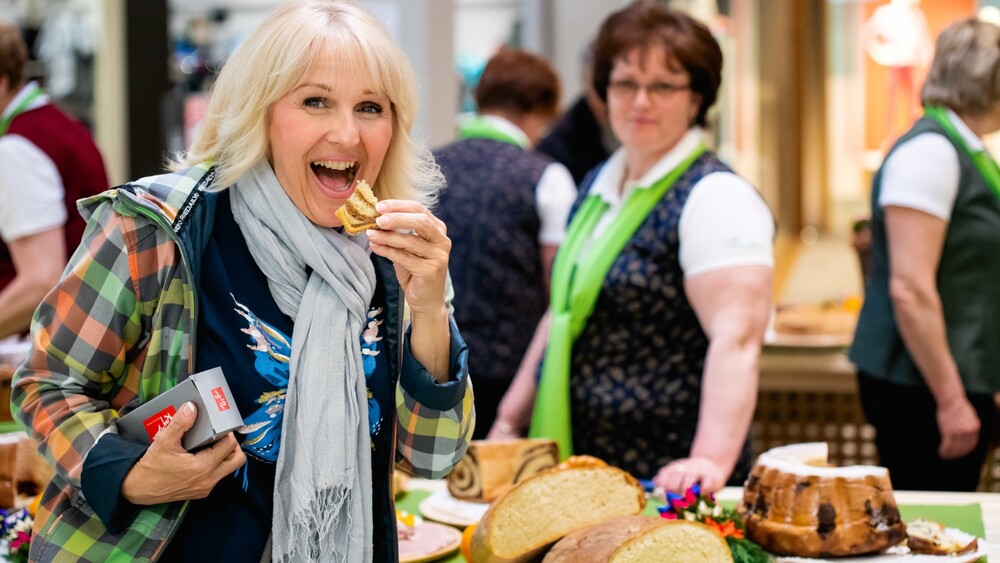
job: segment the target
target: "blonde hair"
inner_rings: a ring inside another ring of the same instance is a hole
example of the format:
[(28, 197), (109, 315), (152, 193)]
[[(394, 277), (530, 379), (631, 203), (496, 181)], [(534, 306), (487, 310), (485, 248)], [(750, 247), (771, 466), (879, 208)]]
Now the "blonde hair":
[(924, 105), (943, 105), (960, 114), (980, 115), (991, 111), (1000, 99), (1000, 26), (974, 18), (969, 18), (952, 24), (942, 31), (936, 42), (934, 59), (921, 93), (921, 100)]
[(224, 188), (232, 185), (244, 173), (269, 155), (268, 112), (273, 103), (294, 89), (317, 64), (357, 69), (352, 78), (369, 80), (374, 91), (387, 97), (392, 105), (393, 134), (373, 190), (380, 199), (410, 199), (431, 206), (444, 180), (428, 149), (413, 141), (410, 134), (419, 107), (415, 74), (405, 55), (373, 16), (349, 0), (299, 0), (282, 5), (253, 31), (226, 63), (213, 86), (206, 115), (187, 153), (179, 156), (170, 166), (175, 170), (207, 160), (215, 161), (218, 175), (215, 185)]

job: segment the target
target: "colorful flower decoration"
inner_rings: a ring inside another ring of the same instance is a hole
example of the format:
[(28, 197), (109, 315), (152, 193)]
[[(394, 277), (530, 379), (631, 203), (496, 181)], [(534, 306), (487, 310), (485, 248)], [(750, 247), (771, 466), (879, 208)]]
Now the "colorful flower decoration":
[(709, 493), (702, 494), (700, 484), (695, 484), (682, 495), (670, 492), (665, 493), (665, 505), (658, 508), (661, 517), (672, 520), (681, 519), (703, 523), (715, 529), (727, 542), (735, 563), (765, 563), (771, 560), (760, 546), (745, 538), (744, 533), (744, 525), (740, 514), (733, 509), (724, 507), (716, 502), (713, 494)]
[(4, 542), (6, 550), (2, 554), (6, 561), (13, 563), (26, 563), (28, 559), (28, 554), (31, 538), (33, 519), (28, 509), (20, 509), (0, 510), (0, 541)]

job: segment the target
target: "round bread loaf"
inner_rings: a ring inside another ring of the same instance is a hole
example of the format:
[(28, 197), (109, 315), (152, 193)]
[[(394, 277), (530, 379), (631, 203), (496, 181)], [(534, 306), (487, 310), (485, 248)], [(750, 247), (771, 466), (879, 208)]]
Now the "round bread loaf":
[(654, 561), (661, 563), (686, 563), (696, 561), (703, 563), (732, 563), (733, 559), (727, 543), (719, 533), (706, 525), (696, 522), (641, 516), (622, 516), (570, 534), (557, 542), (544, 558), (542, 563), (644, 563)]
[(591, 526), (617, 516), (639, 514), (645, 506), (645, 494), (640, 484), (629, 474), (619, 469), (602, 464), (588, 462), (582, 465), (573, 463), (539, 473), (520, 482), (492, 503), (473, 533), (471, 551), (476, 563), (518, 563), (531, 560), (568, 533)]
[(740, 509), (744, 519), (747, 537), (775, 554), (803, 557), (848, 556), (879, 552), (906, 539), (906, 528), (900, 517), (887, 469), (874, 466), (827, 467), (828, 452), (826, 443), (805, 443), (774, 448), (760, 455), (746, 483)]

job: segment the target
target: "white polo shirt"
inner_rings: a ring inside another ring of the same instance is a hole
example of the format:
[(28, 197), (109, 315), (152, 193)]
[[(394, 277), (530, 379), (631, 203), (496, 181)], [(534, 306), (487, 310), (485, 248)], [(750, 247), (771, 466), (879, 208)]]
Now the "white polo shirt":
[[(897, 206), (915, 209), (929, 214), (948, 222), (958, 193), (960, 178), (959, 155), (955, 147), (944, 134), (928, 132), (915, 136), (899, 146), (886, 159), (881, 172), (881, 189), (877, 203), (880, 207)], [(984, 150), (983, 143), (954, 112), (948, 109), (947, 116), (971, 151)]]
[[(714, 172), (699, 180), (692, 189), (682, 211), (679, 226), (679, 256), (680, 264), (686, 278), (710, 271), (734, 266), (757, 265), (773, 266), (774, 223), (772, 214), (763, 199), (747, 181), (732, 172)], [(621, 210), (624, 201), (636, 190), (649, 188), (684, 160), (704, 138), (704, 130), (696, 127), (689, 130), (673, 149), (666, 154), (637, 182), (626, 182), (621, 194), (618, 188), (621, 179), (625, 173), (625, 150), (619, 147), (598, 174), (589, 193), (599, 195), (610, 207), (598, 223), (592, 236), (592, 241), (603, 234)]]
[[(0, 135), (0, 239), (9, 242), (64, 225), (67, 219), (64, 201), (64, 189), (61, 177), (54, 162), (39, 148), (22, 136), (13, 134)], [(25, 86), (0, 114), (5, 117), (14, 110), (36, 85), (32, 82)], [(32, 102), (27, 109), (34, 109), (50, 102), (48, 96), (44, 94)]]

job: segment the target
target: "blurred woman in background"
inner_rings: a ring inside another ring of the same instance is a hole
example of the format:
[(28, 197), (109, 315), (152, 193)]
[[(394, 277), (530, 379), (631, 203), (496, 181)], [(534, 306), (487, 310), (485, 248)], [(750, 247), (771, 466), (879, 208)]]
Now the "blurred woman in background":
[(932, 65), (921, 94), (926, 113), (896, 142), (872, 182), (871, 271), (850, 357), (859, 370), (859, 391), (867, 420), (877, 429), (876, 442), (882, 464), (889, 468), (896, 489), (976, 490), (997, 416), (992, 394), (1000, 390), (1000, 288), (995, 281), (1000, 278), (1000, 172), (983, 145), (983, 136), (1000, 129), (1000, 27), (972, 18), (950, 25), (939, 36)]
[(559, 79), (547, 60), (522, 50), (504, 49), (489, 59), (475, 91), (478, 115), (464, 123), (459, 132), (460, 140), (434, 151), (448, 186), (438, 199), (438, 214), (453, 235), (450, 271), (455, 290), (455, 318), (470, 348), (469, 365), (476, 378), (476, 405), (477, 426), (474, 437), (483, 439), (493, 423), (497, 407), (518, 368), (511, 358), (522, 358), (548, 302), (548, 286), (553, 258), (565, 235), (567, 216), (576, 196), (576, 187), (568, 170), (560, 163), (532, 149), (556, 113), (560, 95)]
[[(584, 180), (565, 241), (555, 260), (551, 302), (490, 434), (494, 439), (523, 431), (531, 423), (530, 435), (556, 438), (563, 454), (595, 455), (667, 490), (681, 491), (699, 481), (708, 492), (744, 478), (749, 467), (748, 431), (756, 400), (759, 354), (771, 306), (773, 218), (759, 193), (706, 149), (706, 113), (715, 101), (721, 80), (722, 52), (707, 28), (689, 17), (647, 0), (638, 1), (608, 17), (595, 42), (593, 77), (595, 89), (607, 103), (611, 126), (622, 147)], [(536, 370), (543, 353), (544, 361), (536, 398)]]

